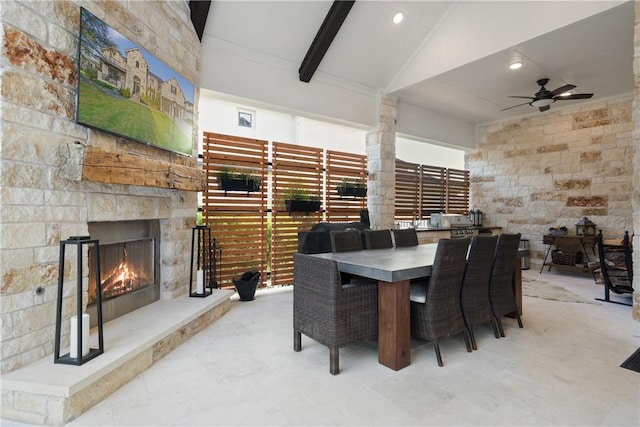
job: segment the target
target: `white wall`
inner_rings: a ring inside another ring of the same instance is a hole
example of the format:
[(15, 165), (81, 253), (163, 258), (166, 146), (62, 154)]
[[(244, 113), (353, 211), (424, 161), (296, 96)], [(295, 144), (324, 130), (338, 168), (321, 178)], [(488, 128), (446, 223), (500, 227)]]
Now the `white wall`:
[[(229, 99), (215, 92), (202, 89), (199, 100), (199, 152), (202, 152), (202, 132), (210, 132), (243, 137), (309, 146), (365, 155), (365, 143), (367, 130), (361, 128), (332, 123), (254, 105), (244, 100)], [(396, 156), (402, 160), (409, 162), (459, 169), (464, 169), (464, 151), (399, 137), (396, 140)], [(238, 110), (254, 112), (254, 128), (242, 127), (238, 125)]]

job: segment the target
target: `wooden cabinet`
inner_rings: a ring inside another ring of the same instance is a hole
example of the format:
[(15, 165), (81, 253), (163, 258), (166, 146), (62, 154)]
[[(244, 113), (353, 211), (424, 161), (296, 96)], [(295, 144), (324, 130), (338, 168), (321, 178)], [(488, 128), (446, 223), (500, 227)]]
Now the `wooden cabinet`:
[[(549, 271), (553, 267), (560, 270), (576, 271), (577, 272), (590, 273), (588, 266), (589, 262), (596, 259), (596, 255), (594, 247), (596, 243), (596, 236), (584, 236), (554, 235), (551, 234), (543, 236), (543, 243), (548, 246), (543, 263), (540, 271), (541, 273), (546, 265)], [(570, 259), (574, 254), (577, 255), (578, 262), (574, 264), (568, 263), (564, 260)], [(554, 261), (554, 251), (562, 251), (555, 254), (559, 254)]]

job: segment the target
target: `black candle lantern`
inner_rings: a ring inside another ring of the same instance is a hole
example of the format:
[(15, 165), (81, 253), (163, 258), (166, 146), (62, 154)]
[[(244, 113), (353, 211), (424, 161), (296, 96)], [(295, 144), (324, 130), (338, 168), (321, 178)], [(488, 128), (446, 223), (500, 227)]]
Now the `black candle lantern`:
[(585, 216), (579, 222), (575, 224), (576, 228), (576, 236), (595, 236), (596, 232), (596, 224), (591, 221)]
[[(213, 256), (214, 248), (212, 243), (210, 226), (199, 225), (192, 228), (191, 263), (189, 289), (189, 296), (194, 297), (207, 297), (212, 294), (212, 289), (215, 283), (213, 275), (214, 265)], [(196, 272), (196, 290), (193, 289), (194, 281), (193, 279), (194, 267)], [(195, 266), (194, 263), (194, 256), (195, 258)]]
[[(104, 352), (102, 312), (99, 249), (99, 241), (88, 236), (73, 236), (66, 240), (60, 242), (60, 257), (59, 262), (57, 300), (54, 363), (77, 365), (81, 365)], [(71, 318), (70, 342), (70, 353), (60, 356), (63, 289), (65, 257), (65, 250), (68, 244), (76, 247), (77, 257), (77, 295), (76, 315)], [(90, 319), (88, 314), (83, 313), (82, 285), (83, 281), (83, 249), (85, 245), (92, 245), (95, 252), (94, 265), (96, 288), (96, 304), (98, 335), (98, 348), (89, 348), (89, 325)]]

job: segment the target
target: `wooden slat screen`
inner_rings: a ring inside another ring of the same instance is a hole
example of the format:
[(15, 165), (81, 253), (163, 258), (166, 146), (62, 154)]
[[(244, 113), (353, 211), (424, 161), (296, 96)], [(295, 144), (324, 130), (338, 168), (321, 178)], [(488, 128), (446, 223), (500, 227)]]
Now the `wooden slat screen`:
[(422, 198), (421, 219), (431, 215), (432, 213), (447, 212), (447, 207), (446, 202), (447, 198), (446, 189), (446, 168), (431, 166), (426, 166), (421, 166), (422, 188)]
[(395, 187), (395, 220), (410, 221), (414, 219), (419, 210), (420, 178), (420, 165), (410, 163), (395, 159), (395, 176), (396, 180)]
[[(212, 228), (212, 233), (221, 251), (218, 255), (216, 277), (221, 287), (232, 286), (231, 279), (252, 267), (264, 273), (266, 262), (266, 224), (268, 184), (267, 179), (267, 141), (243, 138), (205, 132), (203, 139), (203, 166), (207, 176), (207, 185), (203, 195), (203, 221)], [(237, 173), (250, 173), (260, 179), (259, 190), (254, 192), (224, 191), (219, 188), (219, 173), (230, 166)], [(266, 274), (261, 275), (261, 283), (265, 284)]]
[[(315, 224), (322, 220), (322, 210), (325, 202), (323, 198), (323, 170), (324, 158), (322, 149), (290, 144), (274, 142), (273, 147), (272, 174), (272, 201), (271, 270), (271, 285), (280, 285), (292, 283), (293, 275), (293, 253), (297, 252), (297, 231), (307, 231)], [(321, 201), (320, 211), (307, 213), (288, 213), (285, 204), (288, 192), (291, 187), (299, 187)]]
[(447, 169), (447, 199), (448, 203), (447, 208), (447, 213), (467, 214), (469, 202), (469, 172), (465, 170)]
[(434, 213), (454, 213), (467, 214), (469, 199), (469, 175), (467, 171), (415, 164), (396, 160), (396, 185), (395, 220), (408, 221), (415, 219), (416, 212), (420, 220), (424, 219)]
[(367, 197), (340, 196), (337, 189), (345, 180), (352, 183), (356, 182), (361, 183), (366, 186), (367, 182), (367, 156), (328, 150), (326, 151), (326, 197), (327, 201), (326, 212), (326, 220), (329, 222), (348, 222), (360, 220), (360, 211), (366, 208)]

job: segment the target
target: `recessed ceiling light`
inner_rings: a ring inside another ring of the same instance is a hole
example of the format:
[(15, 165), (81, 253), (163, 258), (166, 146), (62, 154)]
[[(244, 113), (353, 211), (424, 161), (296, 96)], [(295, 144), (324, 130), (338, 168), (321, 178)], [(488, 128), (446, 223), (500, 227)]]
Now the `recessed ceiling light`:
[(570, 96), (571, 94), (571, 92), (569, 91), (567, 92), (565, 92), (559, 95), (559, 96), (563, 97)]
[(404, 13), (402, 12), (398, 12), (396, 13), (395, 13), (392, 20), (394, 24), (398, 24), (403, 21), (404, 17)]
[(516, 70), (522, 67), (522, 62), (514, 62), (508, 67), (512, 70)]

